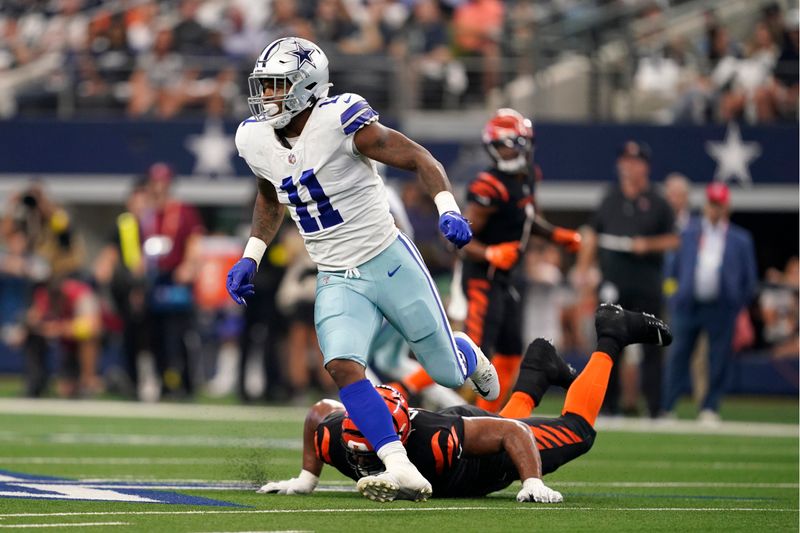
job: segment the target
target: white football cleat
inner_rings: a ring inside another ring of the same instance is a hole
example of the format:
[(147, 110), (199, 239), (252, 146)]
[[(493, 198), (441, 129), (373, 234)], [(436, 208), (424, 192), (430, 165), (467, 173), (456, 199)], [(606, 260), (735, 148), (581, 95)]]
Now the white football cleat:
[(476, 370), (467, 378), (471, 381), (473, 390), (483, 398), (490, 401), (497, 399), (500, 394), (500, 387), (498, 375), (495, 368), (482, 351), (472, 340), (469, 336), (462, 332), (454, 332), (454, 337), (456, 342), (457, 348), (463, 352), (470, 350), (475, 353), (477, 361)]
[(417, 501), (426, 501), (432, 494), (432, 486), (409, 461), (409, 467), (393, 468), (394, 472), (386, 471), (376, 475), (367, 476), (358, 480), (357, 487), (360, 493), (365, 497), (373, 501), (384, 502), (393, 501), (397, 499)]

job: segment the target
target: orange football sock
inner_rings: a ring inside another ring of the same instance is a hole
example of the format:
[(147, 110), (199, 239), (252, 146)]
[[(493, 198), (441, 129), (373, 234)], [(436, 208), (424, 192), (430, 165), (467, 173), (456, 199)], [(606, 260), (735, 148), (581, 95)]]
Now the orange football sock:
[(562, 413), (570, 412), (581, 416), (593, 427), (603, 402), (606, 391), (613, 362), (612, 357), (605, 353), (597, 351), (593, 353), (587, 365), (568, 389)]
[(524, 418), (530, 416), (531, 412), (535, 406), (535, 400), (525, 392), (517, 391), (512, 393), (511, 397), (508, 402), (499, 413), (500, 416), (506, 418)]
[(434, 384), (435, 382), (425, 370), (424, 368), (420, 367), (420, 368), (403, 378), (402, 383), (413, 395), (428, 387)]
[(510, 393), (512, 388), (516, 381), (519, 371), (519, 367), (521, 359), (521, 355), (511, 355), (495, 354), (491, 361), (497, 370), (500, 387), (500, 394), (496, 400), (490, 401), (485, 400), (479, 397), (476, 402), (476, 406), (494, 413), (498, 412), (505, 403), (506, 399)]

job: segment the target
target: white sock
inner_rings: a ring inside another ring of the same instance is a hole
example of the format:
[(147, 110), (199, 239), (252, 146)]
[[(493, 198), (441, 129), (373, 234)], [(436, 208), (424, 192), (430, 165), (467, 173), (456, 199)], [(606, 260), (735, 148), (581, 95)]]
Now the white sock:
[(402, 443), (398, 440), (389, 443), (380, 448), (377, 452), (378, 456), (387, 468), (392, 464), (405, 463), (410, 462), (408, 458), (406, 450)]

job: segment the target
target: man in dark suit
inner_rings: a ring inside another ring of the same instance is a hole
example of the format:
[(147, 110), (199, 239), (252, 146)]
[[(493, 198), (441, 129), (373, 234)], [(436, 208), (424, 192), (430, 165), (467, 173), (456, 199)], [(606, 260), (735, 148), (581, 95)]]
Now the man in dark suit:
[(666, 366), (663, 411), (670, 414), (689, 378), (688, 363), (700, 330), (706, 331), (709, 338), (709, 387), (701, 406), (699, 421), (713, 423), (719, 420), (718, 409), (726, 384), (728, 364), (732, 354), (732, 341), (737, 314), (750, 302), (757, 285), (756, 262), (753, 241), (749, 232), (729, 221), (730, 192), (726, 184), (715, 182), (707, 186), (703, 218), (694, 222), (683, 232), (680, 247), (668, 274), (677, 284), (675, 292), (670, 301), (672, 324), (675, 340)]

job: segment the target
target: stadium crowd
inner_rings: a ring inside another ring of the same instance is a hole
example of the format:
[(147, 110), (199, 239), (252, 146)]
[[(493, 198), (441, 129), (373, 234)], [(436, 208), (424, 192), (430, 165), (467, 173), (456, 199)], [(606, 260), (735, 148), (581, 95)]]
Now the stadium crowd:
[[(713, 12), (707, 13), (704, 31), (695, 38), (675, 37), (664, 26), (665, 8), (685, 3), (677, 0), (596, 0), (588, 3), (545, 0), (508, 3), (497, 0), (193, 0), (116, 0), (0, 1), (0, 116), (39, 112), (123, 114), (133, 117), (169, 117), (194, 112), (242, 116), (241, 81), (265, 42), (293, 34), (319, 43), (332, 57), (332, 81), (345, 80), (348, 87), (384, 109), (389, 101), (402, 101), (407, 107), (450, 108), (485, 105), (486, 99), (530, 69), (526, 65), (542, 27), (557, 23), (591, 26), (594, 19), (599, 30), (621, 31), (635, 26), (629, 60), (634, 63), (628, 89), (639, 118), (663, 121), (722, 121), (740, 119), (755, 123), (794, 119), (797, 115), (798, 63), (797, 10), (784, 12), (780, 3), (767, 4), (749, 24), (748, 33), (734, 32)], [(559, 43), (557, 53), (566, 52), (571, 43)], [(601, 13), (619, 13), (611, 22)], [(394, 89), (400, 76), (402, 89)]]

